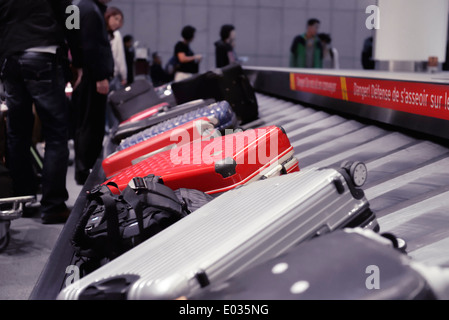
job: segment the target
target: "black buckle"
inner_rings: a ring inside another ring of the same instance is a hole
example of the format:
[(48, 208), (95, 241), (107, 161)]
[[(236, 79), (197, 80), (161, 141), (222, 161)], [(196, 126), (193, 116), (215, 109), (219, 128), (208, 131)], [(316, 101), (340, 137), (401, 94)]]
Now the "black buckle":
[(90, 190), (86, 191), (87, 196), (90, 201), (92, 198), (104, 193), (102, 190), (102, 185), (96, 185)]
[(146, 182), (143, 178), (139, 177), (135, 177), (130, 181), (129, 186), (136, 191), (144, 189), (146, 190), (147, 189), (147, 185)]

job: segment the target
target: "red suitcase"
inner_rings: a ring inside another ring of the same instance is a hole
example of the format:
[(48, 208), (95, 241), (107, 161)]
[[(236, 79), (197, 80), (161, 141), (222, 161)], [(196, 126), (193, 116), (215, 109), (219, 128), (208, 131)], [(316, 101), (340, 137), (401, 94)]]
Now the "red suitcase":
[(184, 144), (189, 143), (198, 139), (206, 139), (215, 132), (214, 124), (206, 117), (194, 120), (159, 134), (153, 137), (131, 146), (125, 149), (115, 152), (111, 154), (103, 160), (102, 165), (106, 177), (111, 177), (116, 173), (149, 157), (159, 152), (165, 151)]
[[(298, 161), (294, 156), (294, 151), (284, 130), (276, 126), (269, 126), (225, 135), (206, 141), (198, 140), (182, 146), (158, 153), (136, 164), (121, 171), (111, 178), (104, 182), (104, 184), (112, 182), (118, 185), (120, 190), (124, 190), (133, 177), (154, 174), (161, 177), (165, 185), (175, 190), (179, 188), (188, 188), (200, 190), (209, 194), (224, 192), (253, 181), (291, 172), (299, 171)], [(111, 188), (111, 192), (117, 192), (116, 188)]]
[(119, 124), (124, 124), (132, 122), (135, 122), (144, 119), (149, 118), (168, 109), (170, 106), (168, 103), (164, 102), (159, 104), (158, 104), (142, 111), (137, 113), (126, 120), (123, 121)]

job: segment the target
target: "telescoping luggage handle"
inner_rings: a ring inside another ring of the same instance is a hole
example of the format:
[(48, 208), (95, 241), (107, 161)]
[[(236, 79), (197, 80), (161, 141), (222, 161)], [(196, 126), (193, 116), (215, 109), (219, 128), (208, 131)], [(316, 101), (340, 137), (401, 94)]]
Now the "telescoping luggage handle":
[(6, 249), (9, 244), (10, 240), (10, 229), (11, 221), (17, 219), (21, 217), (23, 213), (23, 208), (26, 203), (31, 203), (36, 201), (35, 196), (22, 196), (20, 197), (14, 197), (4, 198), (0, 199), (0, 205), (6, 205), (0, 212), (0, 252)]
[(0, 211), (0, 220), (13, 220), (21, 217), (23, 212), (23, 208), (26, 203), (31, 203), (36, 201), (36, 197), (31, 195), (29, 196), (24, 196), (4, 198), (0, 199), (0, 205), (5, 204), (11, 204), (11, 208), (5, 209)]

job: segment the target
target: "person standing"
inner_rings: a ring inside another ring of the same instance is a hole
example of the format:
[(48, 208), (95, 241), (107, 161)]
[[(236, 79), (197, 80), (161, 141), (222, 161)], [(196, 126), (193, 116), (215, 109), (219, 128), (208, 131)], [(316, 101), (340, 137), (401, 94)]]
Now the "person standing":
[(233, 63), (238, 62), (234, 51), (235, 35), (236, 37), (235, 26), (228, 24), (226, 24), (221, 27), (220, 34), (220, 39), (214, 43), (215, 47), (216, 67), (219, 68), (226, 66)]
[(110, 90), (117, 90), (123, 88), (127, 83), (127, 76), (128, 74), (126, 61), (125, 56), (125, 51), (123, 42), (121, 34), (119, 29), (123, 26), (124, 21), (124, 17), (122, 11), (115, 7), (108, 7), (105, 14), (105, 18), (111, 46), (113, 56), (114, 60), (114, 75), (113, 79), (110, 84)]
[(371, 36), (364, 40), (363, 47), (361, 55), (361, 61), (363, 69), (368, 70), (374, 70), (375, 68), (375, 61), (373, 58), (373, 37)]
[(127, 84), (125, 85), (129, 85), (134, 82), (134, 66), (135, 52), (133, 44), (134, 40), (132, 36), (130, 35), (125, 35), (123, 38), (125, 54), (125, 58), (127, 67)]
[(202, 59), (202, 55), (196, 54), (191, 50), (190, 45), (194, 39), (196, 30), (193, 26), (188, 25), (183, 28), (181, 34), (183, 40), (177, 42), (174, 51), (174, 55), (177, 59), (179, 63), (175, 74), (174, 81), (179, 81), (192, 76), (193, 74), (197, 74), (199, 71), (199, 64)]
[[(105, 16), (106, 25), (114, 61), (114, 73), (109, 85), (109, 92), (120, 90), (126, 86), (127, 82), (127, 69), (124, 46), (121, 34), (119, 29), (123, 26), (124, 18), (122, 11), (115, 7), (109, 7), (106, 9)], [(114, 115), (113, 111), (110, 104), (106, 104), (106, 119), (105, 132), (109, 132), (114, 126), (118, 125), (118, 121)]]
[[(44, 224), (65, 222), (70, 213), (65, 202), (68, 198), (66, 179), (69, 154), (68, 146), (69, 124), (69, 108), (65, 94), (65, 86), (70, 77), (63, 70), (68, 70), (67, 45), (69, 44), (74, 65), (80, 65), (79, 43), (76, 42), (77, 36), (65, 27), (65, 9), (72, 1), (55, 1), (41, 0), (27, 1), (25, 6), (22, 1), (2, 0), (0, 4), (0, 56), (1, 76), (5, 86), (8, 110), (7, 121), (7, 164), (13, 180), (14, 196), (37, 195), (38, 181), (33, 169), (30, 149), (32, 142), (32, 133), (34, 122), (33, 103), (42, 125), (42, 133), (45, 146), (42, 173), (41, 219)], [(63, 65), (63, 61), (67, 61), (67, 65)]]
[(79, 86), (75, 88), (72, 97), (76, 112), (76, 125), (74, 142), (75, 156), (75, 181), (80, 185), (84, 184), (101, 152), (104, 136), (107, 95), (109, 91), (109, 83), (114, 73), (114, 62), (104, 17), (109, 0), (81, 0), (78, 6), (80, 10), (80, 25), (83, 61), (82, 68), (79, 72), (82, 77)]
[(332, 45), (332, 39), (330, 35), (325, 33), (321, 33), (317, 35), (320, 40), (321, 40), (323, 53), (323, 60), (322, 62), (323, 68), (338, 69), (340, 68), (339, 59), (339, 54), (338, 50), (334, 47)]
[(313, 18), (308, 20), (307, 24), (307, 28), (305, 33), (295, 37), (291, 45), (290, 52), (290, 67), (299, 68), (322, 68), (322, 60), (323, 54), (321, 42), (317, 36), (320, 25), (320, 20)]
[(150, 67), (150, 76), (153, 83), (153, 86), (156, 87), (163, 85), (169, 82), (170, 82), (170, 77), (166, 72), (162, 66), (162, 61), (160, 56), (157, 51), (152, 54), (152, 63)]

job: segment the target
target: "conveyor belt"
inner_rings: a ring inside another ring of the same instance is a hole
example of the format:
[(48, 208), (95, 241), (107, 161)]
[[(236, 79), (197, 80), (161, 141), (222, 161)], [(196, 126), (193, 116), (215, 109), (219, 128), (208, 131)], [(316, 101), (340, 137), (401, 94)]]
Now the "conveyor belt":
[[(432, 141), (417, 138), (398, 131), (392, 131), (379, 126), (305, 106), (297, 103), (258, 93), (259, 119), (243, 126), (244, 129), (270, 125), (278, 125), (284, 128), (293, 146), (301, 168), (339, 165), (346, 160), (364, 161), (368, 169), (368, 180), (364, 188), (372, 210), (376, 213), (381, 232), (392, 232), (406, 241), (409, 255), (416, 260), (434, 265), (449, 266), (449, 169), (449, 148)], [(90, 189), (97, 183), (105, 180), (99, 161), (79, 197), (72, 212), (73, 217), (69, 220), (30, 299), (54, 299), (65, 284), (65, 267), (75, 263), (72, 249), (69, 243), (73, 228), (85, 204), (85, 191)]]
[(260, 120), (254, 123), (255, 126), (266, 125), (281, 125), (285, 130), (295, 150), (295, 155), (299, 160), (300, 168), (340, 165), (344, 160), (353, 160), (364, 161), (368, 169), (368, 180), (364, 188), (372, 209), (377, 214), (381, 232), (392, 232), (407, 241), (409, 256), (426, 263), (449, 266), (449, 148), (434, 142), (419, 139), (400, 132), (390, 131), (374, 125), (362, 123), (352, 119), (305, 107), (296, 103), (261, 94), (258, 94)]

